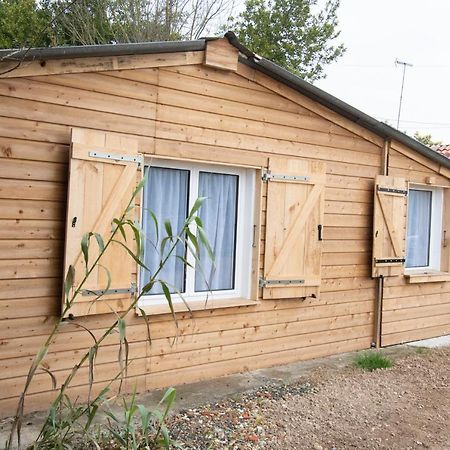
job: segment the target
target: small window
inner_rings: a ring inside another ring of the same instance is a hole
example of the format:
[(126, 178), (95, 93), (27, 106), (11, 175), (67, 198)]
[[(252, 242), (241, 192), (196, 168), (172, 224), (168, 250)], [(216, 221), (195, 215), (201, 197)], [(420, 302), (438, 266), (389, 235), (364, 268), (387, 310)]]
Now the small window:
[(409, 190), (407, 230), (406, 239), (406, 268), (413, 270), (441, 270), (441, 245), (442, 223), (443, 197), (443, 188), (412, 186)]
[[(254, 171), (239, 168), (190, 163), (178, 163), (171, 161), (158, 161), (144, 169), (148, 174), (148, 181), (144, 188), (144, 205), (142, 217), (143, 228), (145, 235), (144, 260), (150, 271), (142, 270), (140, 279), (141, 287), (149, 281), (150, 274), (157, 270), (160, 260), (167, 255), (160, 255), (160, 242), (167, 234), (163, 223), (169, 219), (174, 233), (178, 233), (195, 201), (199, 197), (207, 197), (198, 213), (214, 254), (214, 262), (210, 259), (205, 248), (201, 246), (199, 266), (183, 245), (179, 244), (173, 254), (168, 259), (159, 277), (167, 282), (172, 292), (174, 301), (182, 301), (180, 292), (185, 300), (216, 300), (234, 298), (248, 298), (250, 287), (252, 243), (252, 227), (254, 186)], [(140, 305), (153, 305), (165, 302), (160, 285), (155, 285), (143, 299)], [(186, 266), (181, 259), (186, 257), (190, 265)], [(154, 217), (158, 223), (157, 231)]]

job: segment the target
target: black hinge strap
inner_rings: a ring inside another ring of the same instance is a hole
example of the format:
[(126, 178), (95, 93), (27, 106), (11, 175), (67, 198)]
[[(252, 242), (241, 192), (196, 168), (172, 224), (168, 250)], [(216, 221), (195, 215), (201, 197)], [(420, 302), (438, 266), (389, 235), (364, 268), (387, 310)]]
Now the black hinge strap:
[(408, 195), (408, 191), (406, 190), (393, 188), (389, 188), (385, 187), (377, 186), (377, 191), (380, 192), (390, 193), (395, 194), (399, 194), (407, 196)]
[(376, 259), (375, 257), (375, 263), (379, 264), (398, 263), (403, 263), (405, 262), (405, 258), (394, 258)]

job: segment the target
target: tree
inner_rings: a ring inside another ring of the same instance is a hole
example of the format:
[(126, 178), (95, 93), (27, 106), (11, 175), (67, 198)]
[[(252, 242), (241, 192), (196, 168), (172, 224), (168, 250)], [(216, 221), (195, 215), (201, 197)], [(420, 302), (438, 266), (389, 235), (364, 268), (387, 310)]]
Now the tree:
[(0, 48), (13, 48), (31, 46), (46, 46), (50, 44), (50, 37), (48, 33), (42, 32), (50, 19), (48, 12), (45, 8), (40, 6), (33, 0), (0, 0)]
[(414, 135), (414, 138), (421, 143), (429, 147), (436, 145), (442, 144), (442, 141), (434, 141), (432, 138), (431, 134), (426, 134), (422, 135), (417, 130)]
[(233, 29), (241, 42), (255, 52), (290, 70), (310, 82), (320, 79), (325, 77), (324, 66), (338, 59), (345, 51), (343, 44), (335, 45), (333, 43), (340, 33), (337, 29), (337, 10), (341, 0), (327, 0), (322, 10), (318, 9), (318, 0), (246, 0), (245, 9), (236, 19), (230, 18), (229, 27)]
[(204, 33), (210, 33), (218, 28), (218, 21), (232, 12), (235, 0), (54, 0), (0, 0), (0, 48), (21, 48), (31, 46), (66, 45), (79, 45), (197, 39)]

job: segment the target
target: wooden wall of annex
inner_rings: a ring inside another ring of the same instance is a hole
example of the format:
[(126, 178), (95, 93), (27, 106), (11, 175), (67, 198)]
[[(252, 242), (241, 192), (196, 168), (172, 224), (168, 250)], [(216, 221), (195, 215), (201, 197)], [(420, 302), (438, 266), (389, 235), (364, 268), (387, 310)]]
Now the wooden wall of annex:
[[(407, 342), (434, 337), (450, 333), (450, 282), (429, 282), (413, 284), (409, 284), (407, 278), (403, 276), (386, 278), (384, 283), (383, 302), (382, 342), (383, 346)], [(436, 163), (411, 151), (402, 144), (393, 142), (389, 154), (389, 175), (403, 177), (413, 183), (425, 184), (430, 183), (437, 186), (450, 186), (450, 171), (441, 167)]]
[[(218, 162), (266, 166), (271, 155), (325, 160), (327, 164), (327, 176), (322, 287), (320, 299), (261, 301), (259, 305), (194, 312), (194, 318), (180, 313), (178, 336), (171, 317), (164, 315), (151, 317), (152, 346), (148, 346), (146, 327), (142, 318), (131, 314), (127, 319), (131, 363), (128, 390), (135, 382), (140, 391), (182, 382), (190, 382), (226, 374), (369, 347), (373, 337), (376, 282), (370, 278), (373, 191), (374, 177), (381, 172), (382, 139), (280, 84), (241, 65), (238, 74), (210, 69), (200, 65), (183, 65), (180, 57), (180, 66), (90, 73), (20, 77), (0, 80), (0, 382), (0, 415), (12, 414), (32, 358), (41, 345), (60, 311), (68, 152), (71, 126), (138, 135), (143, 153)], [(47, 365), (61, 382), (93, 339), (77, 323), (99, 335), (112, 318), (106, 314), (78, 319), (65, 325), (47, 357)], [(117, 335), (111, 335), (98, 353), (95, 381), (98, 389), (117, 369)], [(50, 376), (42, 372), (33, 382), (26, 405), (28, 410), (45, 408), (52, 396)], [(88, 370), (84, 367), (74, 381), (71, 393), (83, 400), (87, 395)], [(393, 298), (402, 287), (393, 284), (386, 293)], [(440, 292), (433, 292), (438, 304)], [(261, 259), (265, 248), (261, 240)]]

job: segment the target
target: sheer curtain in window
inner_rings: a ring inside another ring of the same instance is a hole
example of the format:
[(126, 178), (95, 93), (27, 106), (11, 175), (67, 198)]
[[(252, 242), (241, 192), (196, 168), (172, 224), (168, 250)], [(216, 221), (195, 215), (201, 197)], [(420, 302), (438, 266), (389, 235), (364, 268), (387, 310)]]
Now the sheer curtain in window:
[(409, 192), (408, 207), (407, 241), (406, 260), (406, 267), (410, 268), (417, 267), (427, 267), (429, 264), (431, 221), (432, 195), (432, 191), (418, 190), (411, 189)]
[(210, 260), (205, 249), (201, 247), (200, 258), (203, 273), (197, 268), (195, 280), (195, 291), (218, 290), (229, 290), (234, 288), (235, 255), (237, 215), (238, 176), (217, 173), (199, 172), (199, 197), (207, 197), (200, 210), (199, 214), (214, 255), (214, 263)]
[[(176, 169), (154, 167), (150, 167), (148, 181), (145, 186), (143, 219), (145, 238), (145, 245), (144, 258), (145, 264), (153, 273), (158, 269), (161, 258), (165, 257), (171, 247), (170, 242), (166, 245), (164, 254), (160, 256), (160, 244), (162, 239), (167, 236), (164, 225), (165, 220), (170, 221), (174, 233), (178, 233), (187, 217), (189, 181), (189, 171)], [(168, 260), (158, 277), (166, 282), (171, 286), (175, 286), (181, 293), (185, 290), (185, 266), (176, 256), (185, 256), (185, 250), (182, 245), (178, 245), (177, 249)], [(161, 286), (157, 283), (148, 294), (162, 294)], [(143, 285), (149, 281), (149, 272), (143, 268), (142, 273)], [(154, 213), (158, 221), (158, 241), (155, 223), (151, 216), (150, 211)], [(175, 288), (170, 290), (175, 292)]]

